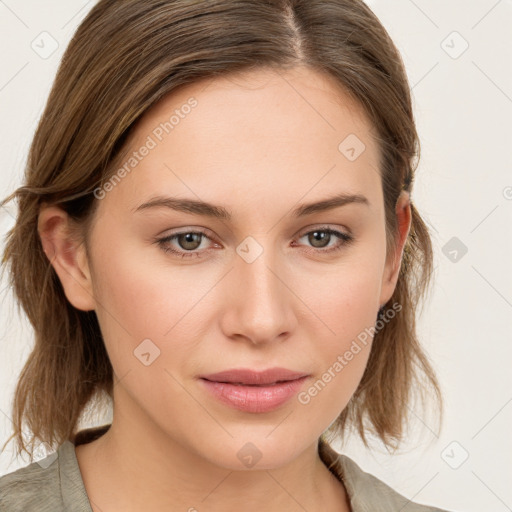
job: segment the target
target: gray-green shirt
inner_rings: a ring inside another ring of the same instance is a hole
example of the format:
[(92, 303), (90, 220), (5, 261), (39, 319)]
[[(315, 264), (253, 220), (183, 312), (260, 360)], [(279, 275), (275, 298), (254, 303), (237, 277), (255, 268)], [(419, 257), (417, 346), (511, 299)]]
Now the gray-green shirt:
[[(42, 459), (1, 477), (0, 478), (0, 512), (92, 512), (92, 510), (81, 475), (75, 452), (75, 444), (68, 440), (61, 445), (57, 451)], [(319, 448), (320, 457), (329, 469), (345, 485), (353, 512), (447, 512), (440, 509), (411, 502), (383, 482), (372, 475), (363, 471), (352, 459), (336, 452), (324, 441), (320, 439)]]

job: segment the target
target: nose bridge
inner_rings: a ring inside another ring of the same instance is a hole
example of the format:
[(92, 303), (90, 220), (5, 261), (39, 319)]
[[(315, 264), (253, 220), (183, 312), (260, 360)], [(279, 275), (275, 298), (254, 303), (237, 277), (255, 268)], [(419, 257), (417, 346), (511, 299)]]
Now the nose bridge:
[(276, 298), (276, 293), (280, 293), (278, 285), (279, 281), (276, 276), (276, 259), (272, 251), (267, 248), (260, 253), (253, 261), (247, 261), (241, 257), (237, 263), (237, 272), (240, 277), (240, 281), (242, 285), (242, 291), (244, 295), (247, 293), (251, 296), (263, 298)]

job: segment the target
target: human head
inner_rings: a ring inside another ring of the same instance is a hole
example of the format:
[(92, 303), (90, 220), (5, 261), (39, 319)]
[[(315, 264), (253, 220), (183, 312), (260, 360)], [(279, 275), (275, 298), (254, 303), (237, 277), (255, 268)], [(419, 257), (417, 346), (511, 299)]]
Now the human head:
[[(17, 190), (20, 207), (17, 223), (8, 239), (5, 260), (10, 262), (13, 288), (34, 327), (37, 342), (19, 381), (13, 415), (18, 427), (24, 414), (36, 437), (49, 443), (71, 437), (84, 406), (100, 391), (112, 394), (112, 370), (95, 312), (81, 310), (70, 303), (43, 250), (37, 229), (41, 204), (59, 205), (76, 223), (76, 242), (83, 241), (92, 257), (95, 249), (87, 243), (98, 211), (140, 175), (132, 174), (103, 200), (93, 193), (115, 175), (127, 154), (135, 130), (143, 125), (152, 107), (179, 94), (186, 94), (187, 86), (222, 76), (243, 78), (265, 68), (285, 77), (300, 65), (325, 76), (338, 85), (345, 107), (350, 98), (367, 118), (379, 149), (378, 170), (382, 187), (385, 255), (393, 255), (400, 234), (395, 208), (401, 191), (411, 191), (414, 175), (414, 159), (419, 149), (406, 77), (400, 57), (381, 24), (361, 1), (334, 1), (216, 2), (205, 4), (175, 1), (164, 3), (154, 1), (100, 2), (91, 10), (68, 47), (31, 148), (25, 186)], [(417, 365), (437, 390), (435, 379), (416, 338), (414, 312), (432, 270), (432, 252), (427, 228), (411, 202), (410, 208), (411, 224), (396, 285), (386, 304), (400, 304), (400, 312), (375, 335), (366, 369), (354, 395), (331, 429), (338, 432), (351, 422), (363, 436), (366, 426), (387, 443), (400, 438), (405, 411)], [(48, 400), (35, 399), (42, 386)], [(53, 339), (63, 340), (63, 345), (50, 344)]]

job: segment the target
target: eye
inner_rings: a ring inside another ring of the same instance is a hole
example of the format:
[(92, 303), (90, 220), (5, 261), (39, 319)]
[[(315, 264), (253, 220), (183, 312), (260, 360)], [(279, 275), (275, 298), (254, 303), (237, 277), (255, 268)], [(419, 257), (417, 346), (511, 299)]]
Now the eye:
[[(307, 242), (312, 244), (313, 249), (307, 247), (307, 252), (320, 253), (320, 254), (329, 253), (340, 250), (354, 241), (354, 236), (341, 232), (325, 226), (323, 226), (307, 232), (300, 236), (299, 239), (302, 238), (307, 237)], [(329, 246), (329, 243), (334, 240), (334, 245)], [(329, 247), (326, 250), (325, 247)]]
[[(202, 257), (202, 252), (190, 252), (195, 251), (200, 247), (203, 238), (211, 240), (205, 231), (183, 231), (164, 238), (157, 240), (158, 244), (165, 253), (172, 253), (181, 258), (194, 257)], [(175, 240), (181, 248), (175, 249), (170, 243)]]
[[(209, 249), (205, 248), (199, 252), (203, 239), (213, 241), (211, 237), (204, 231), (198, 230), (190, 230), (177, 233), (155, 241), (165, 253), (171, 253), (180, 258), (198, 258), (203, 256)], [(333, 229), (328, 227), (320, 227), (302, 234), (299, 238), (307, 237), (307, 241), (313, 246), (305, 249), (308, 252), (319, 254), (329, 253), (340, 250), (354, 241), (353, 236)], [(329, 243), (334, 240), (335, 244), (329, 246)], [(170, 243), (176, 242), (175, 247)]]

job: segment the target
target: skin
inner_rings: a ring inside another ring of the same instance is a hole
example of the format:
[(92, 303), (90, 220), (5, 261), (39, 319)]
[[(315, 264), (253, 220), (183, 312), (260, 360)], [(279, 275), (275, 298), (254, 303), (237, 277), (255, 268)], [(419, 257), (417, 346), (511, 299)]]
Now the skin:
[[(75, 448), (80, 469), (94, 511), (235, 511), (243, 504), (245, 511), (350, 511), (344, 486), (330, 473), (317, 455), (318, 438), (342, 412), (362, 377), (372, 343), (368, 343), (306, 406), (295, 398), (270, 413), (248, 413), (233, 409), (212, 398), (201, 386), (197, 375), (241, 367), (259, 370), (279, 366), (312, 375), (300, 390), (306, 390), (347, 350), (358, 334), (375, 325), (378, 308), (389, 300), (395, 288), (411, 217), (409, 197), (404, 191), (395, 206), (401, 235), (395, 252), (386, 255), (384, 204), (379, 172), (379, 151), (371, 125), (360, 108), (328, 77), (303, 67), (285, 71), (260, 70), (197, 82), (168, 95), (145, 114), (128, 141), (130, 152), (139, 149), (156, 127), (193, 96), (199, 103), (155, 148), (100, 201), (89, 238), (90, 254), (70, 236), (69, 219), (59, 207), (44, 205), (39, 216), (39, 231), (45, 252), (57, 272), (69, 301), (79, 310), (95, 310), (115, 374), (113, 423), (109, 431), (96, 441)], [(162, 208), (133, 212), (136, 207), (158, 194), (200, 200), (225, 207), (234, 217), (229, 221)], [(363, 194), (370, 205), (354, 203), (295, 219), (290, 212), (300, 203), (316, 202), (341, 192)], [(177, 250), (202, 253), (202, 257), (180, 258), (164, 251), (154, 240), (187, 231), (207, 230), (211, 237), (195, 238), (195, 246), (182, 237), (166, 243)], [(354, 242), (328, 254), (324, 251), (340, 243), (334, 234), (321, 244), (309, 233), (325, 226), (354, 236)], [(337, 147), (349, 134), (356, 134), (367, 148), (352, 162)], [(145, 338), (159, 348), (160, 356), (146, 367), (133, 353)], [(235, 251), (249, 235), (257, 241), (263, 252), (250, 264)], [(258, 464), (245, 468), (236, 453), (249, 441), (262, 453)]]

